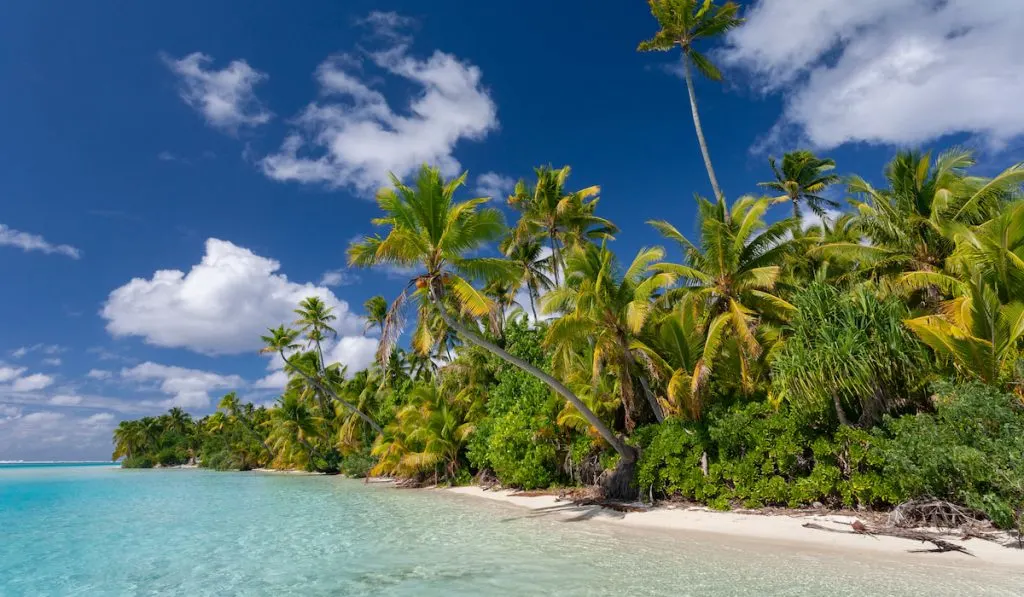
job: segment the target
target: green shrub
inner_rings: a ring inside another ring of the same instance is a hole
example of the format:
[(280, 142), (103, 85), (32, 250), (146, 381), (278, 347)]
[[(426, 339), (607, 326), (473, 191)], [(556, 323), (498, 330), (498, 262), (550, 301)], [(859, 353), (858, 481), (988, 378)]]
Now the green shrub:
[(152, 468), (156, 465), (153, 459), (147, 456), (138, 456), (131, 458), (125, 458), (121, 464), (122, 468), (137, 468), (141, 469)]
[(370, 455), (368, 451), (361, 452), (350, 454), (344, 457), (341, 463), (340, 472), (348, 477), (359, 478), (364, 478), (369, 474), (369, 470), (376, 464), (375, 459)]
[(903, 498), (929, 497), (951, 501), (981, 511), (1001, 528), (1014, 525), (1017, 512), (1024, 508), (1024, 409), (1016, 397), (980, 383), (959, 384), (936, 384), (936, 412), (886, 420), (881, 449), (885, 475)]

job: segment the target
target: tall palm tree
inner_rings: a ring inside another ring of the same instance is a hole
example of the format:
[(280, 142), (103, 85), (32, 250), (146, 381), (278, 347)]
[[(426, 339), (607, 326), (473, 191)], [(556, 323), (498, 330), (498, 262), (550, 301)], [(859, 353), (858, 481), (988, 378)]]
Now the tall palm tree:
[(787, 238), (793, 225), (791, 219), (768, 224), (762, 219), (769, 206), (769, 200), (743, 197), (732, 206), (731, 217), (726, 218), (726, 205), (720, 200), (714, 203), (698, 197), (699, 244), (694, 244), (669, 223), (662, 221), (649, 222), (664, 236), (679, 243), (684, 253), (684, 264), (657, 264), (656, 268), (676, 275), (685, 281), (682, 292), (693, 295), (702, 304), (706, 319), (704, 348), (697, 376), (710, 375), (713, 364), (725, 348), (733, 347), (743, 388), (749, 391), (754, 388), (753, 363), (762, 355), (764, 348), (756, 333), (770, 320), (781, 321), (795, 308), (773, 292), (782, 273), (782, 266), (792, 249), (792, 243)]
[(482, 257), (465, 257), (468, 253), (502, 236), (505, 224), (499, 210), (483, 207), (487, 199), (474, 199), (456, 203), (453, 194), (465, 183), (466, 173), (451, 181), (444, 181), (438, 169), (424, 166), (418, 174), (413, 187), (407, 186), (392, 175), (393, 188), (381, 190), (377, 199), (384, 216), (374, 221), (387, 228), (387, 235), (370, 237), (349, 247), (349, 265), (364, 267), (385, 264), (409, 266), (418, 265), (423, 272), (412, 280), (406, 290), (392, 303), (378, 355), (380, 360), (389, 355), (401, 325), (401, 309), (408, 297), (409, 289), (414, 288), (413, 296), (420, 301), (418, 328), (413, 337), (413, 346), (422, 353), (429, 352), (431, 338), (428, 333), (420, 330), (435, 312), (465, 340), (482, 348), (544, 382), (576, 407), (627, 463), (636, 462), (636, 451), (624, 442), (578, 399), (576, 395), (557, 379), (481, 337), (459, 321), (466, 317), (483, 317), (492, 311), (492, 302), (467, 279), (515, 279), (514, 268), (505, 260)]
[(665, 258), (662, 248), (646, 248), (641, 250), (623, 273), (618, 270), (614, 254), (605, 248), (589, 245), (572, 252), (567, 259), (565, 284), (549, 292), (544, 298), (543, 309), (546, 313), (561, 312), (563, 316), (553, 321), (544, 344), (554, 349), (555, 372), (564, 374), (575, 365), (569, 354), (592, 348), (592, 370), (596, 376), (606, 368), (611, 368), (620, 383), (621, 400), (625, 409), (627, 430), (631, 431), (644, 411), (635, 401), (635, 386), (640, 383), (649, 408), (659, 423), (664, 419), (662, 408), (651, 391), (631, 347), (652, 312), (651, 295), (676, 283), (676, 275), (665, 272), (650, 273), (650, 265)]
[(388, 310), (388, 304), (384, 296), (376, 295), (367, 300), (364, 304), (364, 308), (366, 312), (366, 332), (373, 327), (377, 327), (382, 334)]
[(552, 269), (555, 285), (559, 285), (559, 271), (564, 265), (562, 254), (564, 248), (589, 240), (609, 239), (618, 229), (609, 221), (594, 215), (600, 187), (595, 185), (571, 192), (564, 189), (572, 168), (566, 166), (556, 170), (549, 166), (535, 168), (536, 180), (535, 184), (527, 184), (525, 180), (520, 180), (507, 202), (521, 213), (520, 217), (512, 234), (514, 244), (532, 239), (541, 240), (549, 244), (552, 254)]
[(712, 0), (648, 0), (651, 12), (661, 28), (654, 37), (639, 44), (638, 52), (669, 51), (678, 45), (682, 52), (682, 67), (689, 95), (691, 111), (699, 144), (715, 197), (721, 201), (725, 200), (715, 175), (700, 119), (691, 71), (691, 66), (711, 81), (721, 81), (721, 72), (705, 55), (693, 48), (696, 42), (713, 39), (741, 25), (745, 21), (738, 17), (739, 5), (731, 1), (718, 5)]
[(317, 417), (313, 413), (294, 392), (286, 392), (277, 401), (276, 407), (271, 410), (272, 429), (270, 438), (278, 454), (293, 454), (293, 444), (297, 443), (303, 448), (306, 464), (319, 453), (310, 439), (316, 437), (319, 424)]
[(835, 160), (819, 158), (809, 151), (801, 150), (784, 154), (780, 170), (774, 158), (770, 158), (769, 163), (775, 177), (774, 181), (758, 183), (758, 185), (779, 193), (776, 202), (791, 201), (794, 218), (799, 220), (801, 216), (800, 204), (802, 203), (818, 216), (825, 216), (825, 207), (839, 208), (839, 202), (821, 195), (829, 186), (839, 182), (840, 177), (830, 172), (835, 168)]
[(314, 345), (320, 362), (319, 367), (322, 368), (326, 366), (324, 362), (321, 344), (328, 334), (335, 336), (337, 331), (329, 325), (338, 318), (333, 313), (333, 307), (328, 307), (323, 300), (315, 296), (311, 296), (300, 302), (299, 307), (293, 311), (299, 316), (294, 323), (305, 334), (310, 344)]
[(652, 376), (660, 381), (664, 389), (669, 415), (686, 416), (693, 420), (700, 420), (703, 413), (703, 399), (707, 385), (707, 375), (701, 375), (701, 360), (705, 344), (705, 334), (701, 324), (701, 315), (698, 302), (691, 296), (685, 296), (670, 312), (655, 316), (655, 320), (644, 335), (632, 343), (632, 348), (641, 354), (641, 361), (645, 363)]
[(300, 347), (295, 341), (299, 333), (295, 330), (286, 328), (282, 325), (277, 328), (269, 329), (270, 335), (260, 337), (266, 345), (259, 352), (264, 353), (275, 353), (280, 355), (286, 365), (286, 370), (297, 373), (319, 391), (326, 394), (349, 410), (355, 413), (377, 432), (381, 432), (381, 427), (368, 416), (353, 405), (343, 399), (326, 383), (317, 378), (321, 371), (311, 373), (306, 370), (305, 365), (287, 354)]
[(541, 292), (549, 289), (555, 285), (547, 273), (555, 271), (552, 265), (554, 257), (544, 255), (541, 242), (535, 238), (517, 239), (511, 234), (504, 242), (502, 248), (505, 255), (516, 266), (517, 278), (517, 290), (525, 285), (534, 321), (538, 321), (536, 305), (540, 298)]
[(121, 421), (115, 429), (113, 435), (115, 446), (111, 459), (116, 461), (119, 458), (124, 457), (129, 460), (143, 451), (147, 443), (146, 435), (141, 420), (131, 420), (127, 421)]

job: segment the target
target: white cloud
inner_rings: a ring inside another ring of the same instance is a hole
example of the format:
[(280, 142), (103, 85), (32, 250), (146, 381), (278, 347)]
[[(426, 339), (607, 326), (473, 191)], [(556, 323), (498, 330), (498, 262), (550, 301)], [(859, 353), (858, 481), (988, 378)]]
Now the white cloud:
[(83, 400), (81, 396), (70, 394), (59, 394), (50, 398), (49, 403), (56, 406), (76, 406), (81, 404)]
[(47, 375), (38, 373), (15, 379), (11, 387), (16, 392), (28, 392), (40, 390), (50, 386), (53, 382), (53, 378)]
[(60, 366), (62, 363), (62, 359), (55, 357), (46, 358), (41, 361), (44, 364), (52, 366)]
[(112, 372), (107, 370), (91, 369), (87, 374), (88, 378), (99, 380), (104, 380), (108, 379), (112, 376)]
[(272, 115), (255, 96), (254, 87), (269, 77), (265, 74), (254, 69), (244, 60), (235, 60), (221, 70), (211, 69), (212, 57), (196, 51), (179, 60), (164, 56), (167, 66), (179, 77), (181, 98), (191, 107), (200, 112), (211, 126), (230, 132), (237, 131), (240, 127), (261, 125), (269, 121)]
[(309, 104), (295, 120), (296, 130), (286, 138), (279, 152), (265, 157), (261, 162), (264, 173), (274, 180), (325, 184), (331, 187), (348, 186), (366, 194), (387, 183), (389, 171), (402, 179), (424, 163), (438, 165), (447, 176), (457, 173), (461, 166), (452, 153), (461, 139), (479, 140), (498, 127), (496, 107), (487, 90), (481, 86), (481, 69), (439, 50), (426, 60), (410, 56), (406, 45), (398, 44), (385, 51), (369, 54), (369, 60), (386, 73), (419, 87), (404, 113), (396, 112), (384, 95), (360, 77), (362, 61), (350, 56), (335, 56), (321, 64), (316, 74), (325, 99)]
[(198, 409), (207, 408), (210, 404), (209, 392), (213, 390), (228, 390), (237, 389), (246, 385), (244, 380), (239, 375), (222, 375), (210, 372), (174, 366), (163, 365), (151, 362), (146, 362), (131, 368), (125, 368), (120, 372), (123, 379), (142, 382), (159, 381), (158, 390), (173, 397), (162, 402), (161, 406), (168, 407), (175, 406)]
[(358, 19), (357, 23), (368, 28), (375, 36), (394, 43), (408, 41), (408, 37), (401, 31), (415, 26), (417, 24), (415, 19), (390, 11), (372, 11), (364, 18)]
[(0, 246), (10, 246), (18, 248), (26, 252), (33, 251), (38, 251), (48, 254), (61, 254), (77, 260), (81, 258), (81, 251), (73, 246), (62, 244), (56, 245), (49, 242), (42, 236), (13, 229), (0, 223)]
[(0, 383), (10, 382), (18, 378), (27, 369), (23, 367), (13, 367), (0, 365)]
[(340, 300), (327, 288), (292, 282), (278, 272), (281, 264), (226, 241), (208, 239), (204, 258), (187, 273), (177, 270), (159, 270), (149, 279), (136, 278), (111, 293), (101, 312), (107, 323), (107, 331), (116, 336), (141, 336), (149, 344), (166, 347), (182, 347), (206, 354), (230, 354), (257, 350), (261, 345), (260, 337), (267, 329), (296, 319), (293, 311), (302, 299), (312, 296), (320, 297), (331, 307), (338, 318), (334, 326), (339, 334), (357, 334), (363, 329), (363, 319), (349, 310), (348, 304)]
[(325, 351), (324, 359), (328, 363), (340, 363), (346, 367), (350, 376), (356, 372), (367, 368), (373, 363), (378, 344), (377, 339), (360, 336), (339, 337), (338, 342)]
[(503, 201), (514, 189), (516, 181), (510, 177), (504, 176), (492, 171), (484, 173), (478, 176), (476, 183), (476, 194), (482, 197), (488, 197)]
[(282, 369), (273, 372), (260, 379), (253, 384), (253, 388), (257, 389), (276, 390), (282, 390), (288, 381), (288, 374)]
[(26, 413), (20, 408), (0, 405), (0, 453), (6, 458), (32, 460), (83, 459), (101, 459), (109, 457), (111, 446), (111, 433), (116, 422), (114, 415), (105, 412), (84, 416), (79, 416), (51, 411), (37, 411)]
[(336, 269), (325, 272), (322, 276), (319, 282), (319, 286), (332, 287), (344, 286), (354, 284), (359, 282), (359, 277), (346, 269)]
[(996, 146), (1024, 133), (1024, 113), (1017, 98), (1024, 96), (1024, 74), (1019, 57), (1024, 55), (1024, 5), (1018, 0), (943, 0), (819, 0), (810, 4), (802, 0), (761, 0), (747, 13), (748, 23), (730, 34), (722, 57), (726, 63), (746, 68), (759, 76), (766, 91), (783, 91), (787, 94), (783, 117), (772, 134), (778, 137), (792, 131), (817, 147), (828, 148), (855, 141), (888, 144), (919, 144), (955, 132), (975, 133)]
[(48, 355), (56, 355), (66, 351), (66, 348), (55, 344), (49, 345), (41, 343), (30, 346), (19, 347), (10, 353), (16, 358), (21, 358), (30, 353), (39, 352)]

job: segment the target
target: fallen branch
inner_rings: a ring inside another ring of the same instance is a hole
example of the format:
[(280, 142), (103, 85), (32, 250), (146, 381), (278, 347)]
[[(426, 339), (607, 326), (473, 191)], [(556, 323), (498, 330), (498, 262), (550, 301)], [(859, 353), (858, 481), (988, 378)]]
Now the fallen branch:
[(861, 523), (861, 525), (865, 530), (846, 530), (830, 528), (814, 523), (804, 523), (802, 527), (818, 530), (843, 534), (854, 534), (874, 536), (879, 535), (930, 543), (934, 545), (935, 549), (917, 550), (910, 550), (911, 553), (941, 553), (953, 551), (962, 553), (974, 557), (972, 553), (963, 547), (942, 539), (938, 535), (922, 531), (897, 528), (879, 528), (869, 529)]

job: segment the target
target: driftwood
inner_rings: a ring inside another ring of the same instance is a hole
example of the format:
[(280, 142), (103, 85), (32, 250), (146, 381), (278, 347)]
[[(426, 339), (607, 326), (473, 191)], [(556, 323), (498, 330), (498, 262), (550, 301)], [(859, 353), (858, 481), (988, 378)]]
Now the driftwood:
[(927, 526), (932, 527), (958, 529), (968, 525), (978, 525), (985, 521), (983, 517), (971, 510), (946, 501), (940, 500), (921, 499), (908, 501), (899, 505), (890, 512), (888, 519), (888, 526), (904, 528)]
[(640, 503), (634, 503), (611, 500), (595, 499), (585, 498), (581, 499), (573, 500), (572, 503), (578, 506), (590, 506), (594, 505), (620, 512), (647, 512), (650, 508)]
[(963, 547), (942, 539), (936, 534), (918, 530), (913, 530), (894, 527), (869, 528), (861, 523), (856, 527), (864, 530), (852, 530), (848, 531), (826, 527), (815, 523), (804, 523), (802, 527), (843, 534), (858, 534), (872, 536), (880, 535), (930, 543), (936, 546), (932, 549), (918, 550), (909, 550), (913, 553), (941, 553), (953, 551), (962, 553), (974, 557), (972, 553)]

